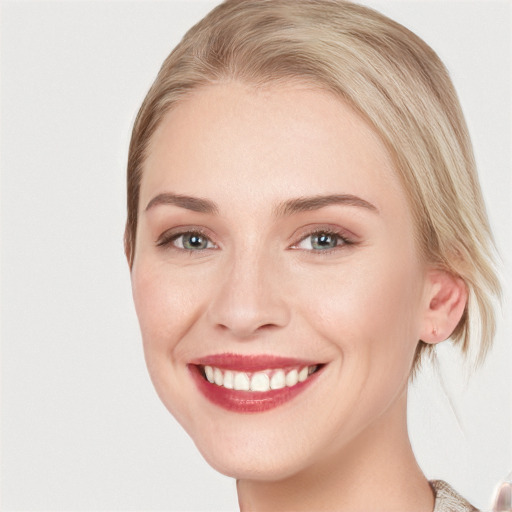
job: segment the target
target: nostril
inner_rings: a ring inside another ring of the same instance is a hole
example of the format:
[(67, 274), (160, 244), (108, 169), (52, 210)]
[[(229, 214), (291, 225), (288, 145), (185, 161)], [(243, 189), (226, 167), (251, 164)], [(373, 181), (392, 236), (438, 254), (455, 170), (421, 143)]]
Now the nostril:
[(249, 338), (259, 334), (272, 331), (280, 328), (280, 326), (276, 324), (270, 323), (266, 323), (262, 325), (251, 326), (249, 325), (238, 325), (233, 324), (227, 325), (219, 322), (216, 326), (217, 329), (223, 332), (231, 331), (235, 336), (242, 338)]
[(279, 327), (275, 324), (267, 323), (269, 324), (265, 324), (259, 327), (258, 330), (272, 330), (277, 328)]

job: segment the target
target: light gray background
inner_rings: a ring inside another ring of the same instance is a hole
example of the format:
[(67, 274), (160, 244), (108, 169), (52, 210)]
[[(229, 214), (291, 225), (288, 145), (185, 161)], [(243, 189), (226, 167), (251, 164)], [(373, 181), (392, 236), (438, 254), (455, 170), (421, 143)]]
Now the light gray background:
[[(137, 110), (160, 65), (183, 32), (218, 2), (182, 0), (152, 1), (9, 1), (1, 3), (2, 138), (1, 142), (2, 192), (2, 368), (1, 482), (2, 510), (237, 510), (234, 482), (209, 468), (179, 426), (159, 402), (146, 374), (137, 323), (131, 300), (128, 269), (122, 251), (125, 204), (125, 164), (131, 126)], [(505, 284), (511, 282), (511, 230), (511, 53), (510, 38), (511, 4), (507, 1), (392, 1), (366, 1), (425, 37), (447, 63), (460, 95), (473, 138), (486, 201), (505, 265)], [(421, 374), (411, 392), (410, 425), (413, 446), (428, 478), (444, 478), (478, 506), (488, 510), (495, 484), (512, 469), (511, 410), (511, 314), (500, 322), (496, 345), (484, 368), (468, 380), (447, 343), (440, 349), (441, 376), (428, 370)]]

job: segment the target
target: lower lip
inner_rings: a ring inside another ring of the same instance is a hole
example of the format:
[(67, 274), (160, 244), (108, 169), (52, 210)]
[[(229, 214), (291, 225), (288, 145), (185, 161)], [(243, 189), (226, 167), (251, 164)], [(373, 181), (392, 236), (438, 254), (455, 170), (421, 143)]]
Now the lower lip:
[(318, 371), (309, 376), (306, 380), (291, 387), (285, 387), (281, 389), (264, 392), (244, 391), (238, 391), (222, 387), (211, 383), (204, 378), (198, 366), (189, 364), (189, 368), (198, 388), (205, 397), (211, 402), (225, 409), (233, 412), (244, 413), (263, 412), (275, 408), (288, 402), (300, 393), (306, 389), (317, 376)]

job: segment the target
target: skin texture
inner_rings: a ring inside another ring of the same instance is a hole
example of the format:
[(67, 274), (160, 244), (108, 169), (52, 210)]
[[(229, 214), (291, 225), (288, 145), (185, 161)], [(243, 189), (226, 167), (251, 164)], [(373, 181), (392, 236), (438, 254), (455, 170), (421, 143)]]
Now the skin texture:
[[(406, 389), (417, 340), (435, 343), (449, 336), (465, 308), (465, 288), (461, 282), (426, 265), (418, 256), (407, 198), (394, 173), (392, 159), (378, 136), (352, 109), (330, 94), (298, 83), (256, 89), (233, 81), (198, 89), (167, 114), (154, 136), (142, 179), (136, 251), (132, 272), (133, 295), (141, 329), (148, 368), (159, 397), (190, 435), (207, 461), (218, 470), (237, 479), (241, 510), (433, 510), (433, 495), (412, 454), (406, 427)], [(304, 359), (326, 364), (313, 383), (289, 403), (262, 413), (242, 414), (225, 410), (211, 403), (198, 391), (187, 366), (193, 359), (226, 352), (247, 355), (267, 354)], [(372, 204), (374, 208), (341, 204), (283, 215), (275, 215), (281, 202), (311, 195), (352, 194)], [(218, 212), (196, 212), (175, 205), (157, 204), (145, 210), (151, 199), (162, 193), (182, 194), (215, 202)], [(310, 232), (335, 231), (351, 243), (336, 238), (338, 245), (330, 251), (317, 248)], [(199, 229), (208, 240), (205, 249), (184, 249), (179, 233)]]

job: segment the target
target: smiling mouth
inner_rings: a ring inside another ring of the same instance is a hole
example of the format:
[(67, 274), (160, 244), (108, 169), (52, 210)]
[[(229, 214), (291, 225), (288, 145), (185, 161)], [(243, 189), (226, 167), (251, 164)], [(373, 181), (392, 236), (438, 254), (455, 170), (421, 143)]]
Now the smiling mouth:
[(298, 395), (316, 380), (326, 364), (301, 361), (294, 359), (266, 356), (242, 356), (230, 354), (220, 354), (189, 363), (188, 368), (201, 394), (212, 403), (228, 411), (242, 413), (262, 412), (275, 408), (288, 402)]
[(238, 391), (250, 391), (264, 393), (269, 391), (282, 389), (286, 387), (291, 388), (305, 381), (312, 375), (319, 370), (322, 365), (317, 365), (307, 366), (283, 369), (267, 369), (263, 371), (251, 372), (228, 370), (209, 365), (199, 366), (200, 374), (210, 383), (226, 389)]

